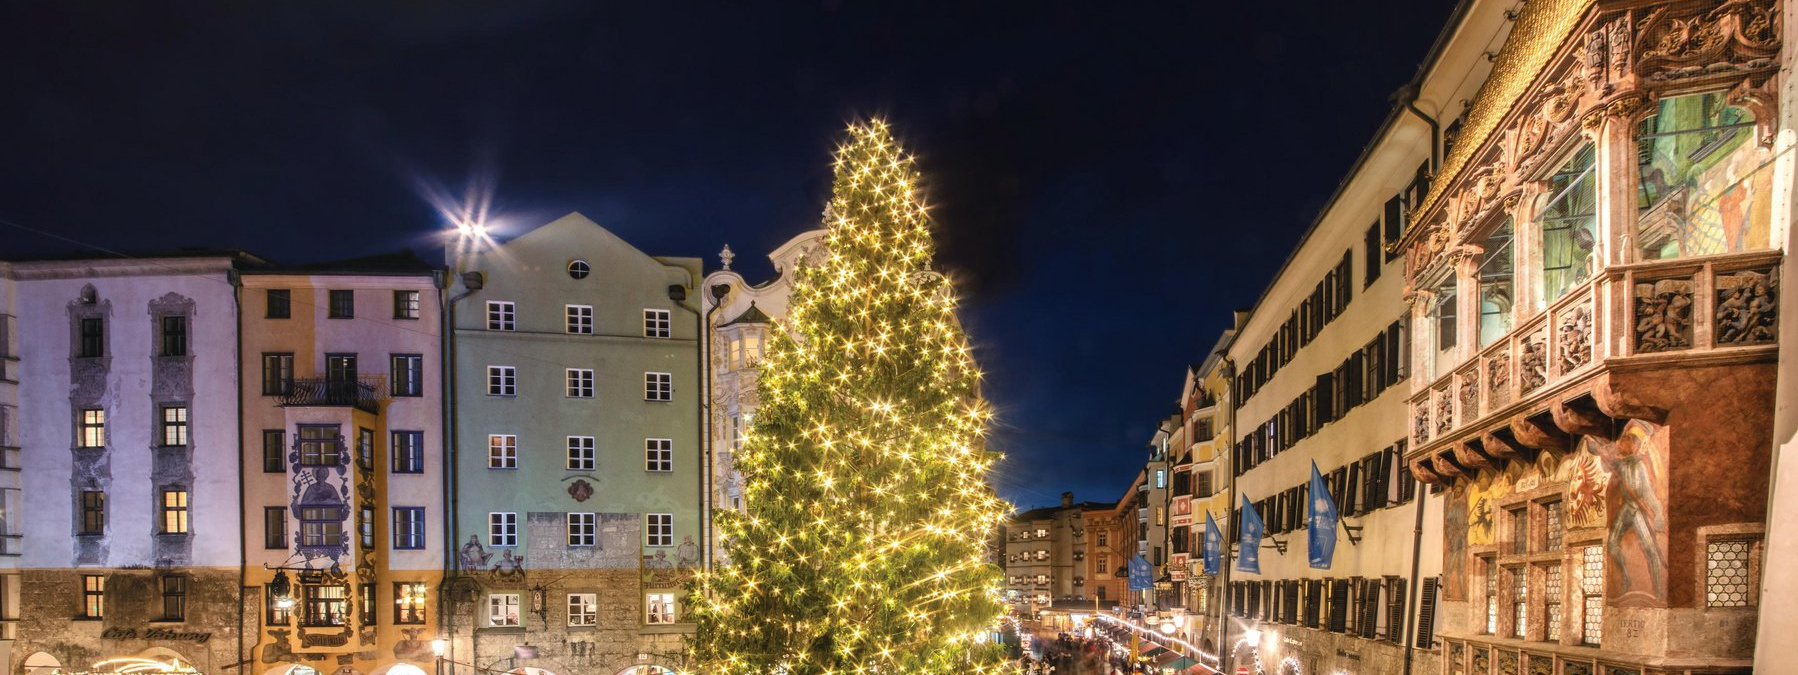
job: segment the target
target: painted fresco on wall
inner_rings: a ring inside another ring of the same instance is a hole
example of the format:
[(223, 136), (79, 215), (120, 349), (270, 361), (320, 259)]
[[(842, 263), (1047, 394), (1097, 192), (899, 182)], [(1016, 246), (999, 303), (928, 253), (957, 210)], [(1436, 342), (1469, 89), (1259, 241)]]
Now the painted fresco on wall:
[(1610, 516), (1605, 539), (1607, 558), (1607, 600), (1612, 605), (1626, 607), (1663, 607), (1666, 603), (1667, 514), (1665, 509), (1667, 428), (1632, 419), (1615, 443), (1593, 443), (1611, 476), (1606, 501)]
[(1468, 483), (1468, 496), (1467, 542), (1470, 547), (1496, 545), (1498, 537), (1497, 517), (1499, 512), (1499, 503), (1513, 494), (1513, 482), (1510, 475), (1484, 472), (1479, 479)]
[(1600, 527), (1604, 524), (1606, 511), (1605, 500), (1606, 489), (1610, 481), (1610, 475), (1597, 455), (1587, 447), (1593, 441), (1588, 437), (1579, 444), (1578, 451), (1571, 460), (1566, 495), (1566, 515), (1568, 519), (1566, 527), (1572, 529)]
[(1444, 512), (1444, 525), (1443, 598), (1450, 601), (1467, 601), (1467, 583), (1466, 579), (1468, 515), (1467, 486), (1458, 485), (1447, 491)]
[(1769, 227), (1772, 205), (1772, 154), (1754, 144), (1755, 118), (1748, 110), (1727, 105), (1722, 91), (1702, 94), (1662, 98), (1657, 104), (1656, 114), (1643, 121), (1638, 140), (1639, 175), (1638, 206), (1640, 211), (1639, 240), (1645, 258), (1654, 259), (1765, 249), (1770, 247)]

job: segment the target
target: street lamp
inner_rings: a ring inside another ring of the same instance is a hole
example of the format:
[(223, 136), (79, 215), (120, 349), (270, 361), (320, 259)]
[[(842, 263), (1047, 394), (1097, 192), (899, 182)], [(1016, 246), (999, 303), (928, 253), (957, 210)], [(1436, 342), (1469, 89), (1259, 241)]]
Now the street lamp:
[(431, 648), (435, 658), (436, 675), (443, 675), (444, 656), (447, 646), (448, 641), (442, 637), (431, 640)]

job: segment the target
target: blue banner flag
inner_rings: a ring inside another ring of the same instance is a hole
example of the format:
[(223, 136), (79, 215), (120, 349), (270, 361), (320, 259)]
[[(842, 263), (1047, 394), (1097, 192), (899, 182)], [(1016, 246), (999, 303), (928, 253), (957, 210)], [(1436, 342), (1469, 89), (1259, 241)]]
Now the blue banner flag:
[(1264, 523), (1255, 508), (1244, 495), (1241, 499), (1240, 549), (1238, 554), (1236, 570), (1259, 574), (1259, 551), (1264, 532)]
[(1137, 555), (1130, 560), (1128, 582), (1129, 590), (1135, 591), (1142, 590), (1149, 590), (1153, 588), (1153, 569), (1149, 562), (1141, 555)]
[(1207, 510), (1203, 547), (1203, 569), (1205, 574), (1214, 575), (1220, 573), (1221, 563), (1222, 535), (1211, 513)]
[(1317, 569), (1329, 569), (1332, 564), (1334, 551), (1337, 539), (1336, 532), (1338, 517), (1337, 507), (1316, 465), (1312, 461), (1307, 516), (1309, 561), (1311, 567)]

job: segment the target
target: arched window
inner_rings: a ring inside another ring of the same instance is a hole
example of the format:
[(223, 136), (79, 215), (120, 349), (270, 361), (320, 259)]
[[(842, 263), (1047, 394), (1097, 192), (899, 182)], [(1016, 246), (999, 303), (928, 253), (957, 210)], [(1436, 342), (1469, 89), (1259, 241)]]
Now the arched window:
[(1755, 119), (1747, 110), (1727, 105), (1723, 92), (1661, 98), (1656, 113), (1642, 122), (1637, 137), (1639, 218), (1636, 245), (1643, 259), (1663, 259), (1769, 248), (1772, 183), (1772, 156), (1753, 143)]

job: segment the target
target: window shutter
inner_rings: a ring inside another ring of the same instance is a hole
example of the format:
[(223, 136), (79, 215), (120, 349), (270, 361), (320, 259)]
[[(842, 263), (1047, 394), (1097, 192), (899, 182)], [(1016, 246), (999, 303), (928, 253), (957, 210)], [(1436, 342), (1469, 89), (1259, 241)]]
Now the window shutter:
[(1434, 618), (1439, 580), (1435, 576), (1423, 579), (1421, 590), (1420, 607), (1414, 647), (1426, 649), (1433, 648), (1434, 644)]
[(1376, 636), (1380, 603), (1380, 595), (1382, 588), (1382, 580), (1368, 579), (1362, 581), (1362, 595), (1357, 627), (1361, 637), (1370, 639)]
[(1338, 507), (1342, 514), (1350, 516), (1358, 514), (1360, 488), (1363, 480), (1362, 473), (1363, 465), (1359, 462), (1348, 465), (1343, 492), (1343, 503)]
[(1330, 598), (1329, 602), (1330, 606), (1328, 625), (1328, 631), (1340, 633), (1344, 631), (1348, 612), (1349, 586), (1349, 580), (1331, 580)]
[[(1386, 202), (1384, 212), (1384, 239), (1387, 244), (1395, 243), (1402, 237), (1403, 231), (1402, 223), (1403, 213), (1402, 194), (1394, 196)], [(1397, 257), (1397, 253), (1388, 253), (1384, 259), (1391, 261)]]
[(1391, 642), (1402, 645), (1405, 628), (1406, 615), (1404, 609), (1406, 602), (1406, 580), (1398, 578), (1387, 578), (1387, 632), (1386, 636)]

